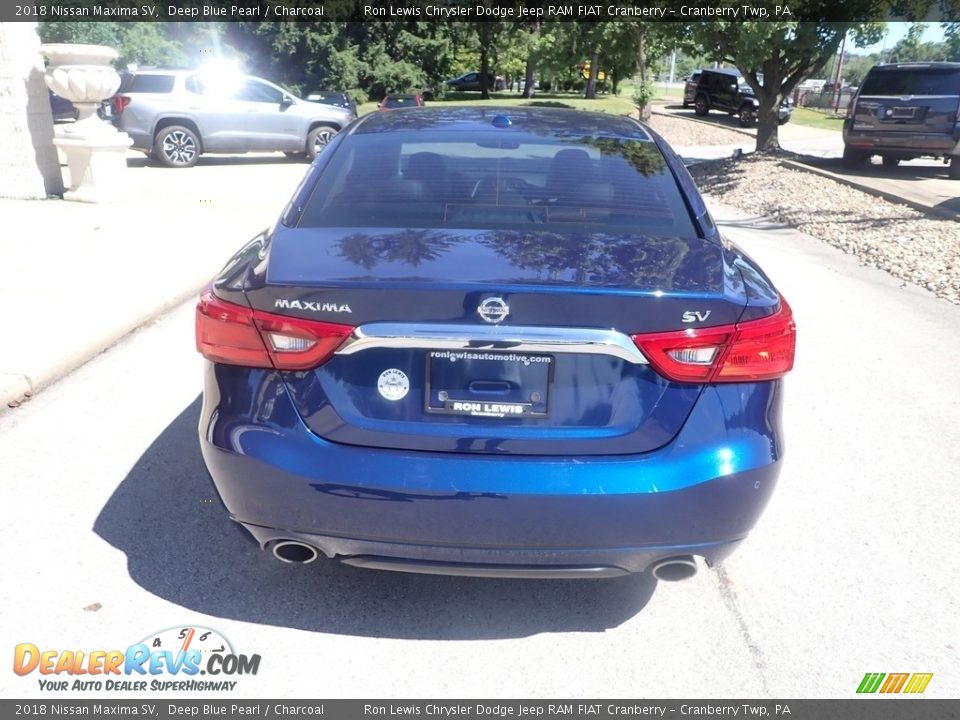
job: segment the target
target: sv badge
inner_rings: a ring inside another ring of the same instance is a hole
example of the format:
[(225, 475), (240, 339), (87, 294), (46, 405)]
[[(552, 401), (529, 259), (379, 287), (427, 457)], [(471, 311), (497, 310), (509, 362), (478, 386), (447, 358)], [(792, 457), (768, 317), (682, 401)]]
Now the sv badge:
[(682, 316), (682, 323), (705, 322), (712, 312), (708, 310), (706, 311), (685, 311)]

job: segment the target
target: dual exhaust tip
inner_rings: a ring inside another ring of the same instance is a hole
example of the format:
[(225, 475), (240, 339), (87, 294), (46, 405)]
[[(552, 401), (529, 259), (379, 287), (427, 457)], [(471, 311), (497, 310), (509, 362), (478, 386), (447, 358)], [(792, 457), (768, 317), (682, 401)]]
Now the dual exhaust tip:
[[(694, 558), (689, 555), (666, 558), (658, 561), (651, 566), (651, 573), (658, 581), (679, 581), (691, 578), (697, 573), (697, 566)], [(315, 561), (319, 555), (318, 550), (309, 544), (294, 540), (282, 540), (272, 544), (271, 549), (274, 556), (282, 562), (290, 564), (305, 565)]]
[(688, 555), (667, 558), (657, 561), (651, 568), (651, 573), (657, 580), (664, 581), (680, 581), (688, 579), (694, 576), (697, 572), (697, 566), (693, 556)]
[(272, 552), (275, 557), (282, 562), (290, 564), (305, 565), (310, 563), (317, 559), (318, 555), (317, 549), (310, 545), (299, 541), (289, 540), (282, 540), (272, 544)]

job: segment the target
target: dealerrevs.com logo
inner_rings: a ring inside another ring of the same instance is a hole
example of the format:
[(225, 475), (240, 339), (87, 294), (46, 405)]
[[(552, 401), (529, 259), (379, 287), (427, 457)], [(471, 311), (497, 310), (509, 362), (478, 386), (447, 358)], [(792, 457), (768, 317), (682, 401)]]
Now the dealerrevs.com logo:
[(215, 630), (197, 626), (171, 628), (152, 634), (122, 650), (69, 650), (41, 649), (33, 643), (21, 643), (15, 646), (13, 668), (16, 675), (25, 676), (38, 673), (39, 689), (47, 691), (233, 691), (238, 683), (237, 676), (257, 674), (262, 656), (235, 653), (231, 643)]

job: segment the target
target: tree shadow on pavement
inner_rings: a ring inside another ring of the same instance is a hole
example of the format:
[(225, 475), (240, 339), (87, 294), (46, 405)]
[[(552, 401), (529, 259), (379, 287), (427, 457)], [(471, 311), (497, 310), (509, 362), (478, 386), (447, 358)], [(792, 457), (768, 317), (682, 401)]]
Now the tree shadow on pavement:
[(102, 509), (93, 528), (98, 535), (126, 554), (131, 578), (149, 592), (192, 611), (236, 620), (344, 635), (421, 639), (482, 639), (523, 637), (544, 632), (600, 632), (621, 624), (642, 610), (651, 598), (657, 582), (647, 574), (599, 581), (502, 580), (428, 576), (357, 569), (322, 559), (302, 567), (282, 564), (263, 551), (241, 527), (229, 520), (205, 468), (196, 437), (200, 408), (199, 397), (168, 425), (136, 463)]

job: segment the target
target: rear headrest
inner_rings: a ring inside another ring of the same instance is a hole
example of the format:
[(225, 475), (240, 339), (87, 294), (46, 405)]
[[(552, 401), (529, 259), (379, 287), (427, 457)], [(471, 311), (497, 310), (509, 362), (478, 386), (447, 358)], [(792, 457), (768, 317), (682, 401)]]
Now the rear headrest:
[(547, 177), (547, 189), (562, 195), (576, 192), (575, 188), (582, 187), (584, 183), (589, 183), (592, 177), (592, 166), (589, 154), (583, 149), (569, 148), (560, 151), (555, 155), (551, 162)]
[(406, 170), (403, 172), (405, 177), (412, 180), (433, 180), (444, 177), (446, 173), (446, 166), (443, 157), (435, 153), (429, 152), (421, 152), (411, 155), (408, 160)]

